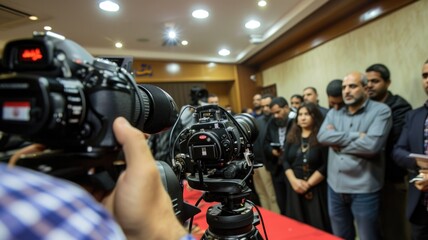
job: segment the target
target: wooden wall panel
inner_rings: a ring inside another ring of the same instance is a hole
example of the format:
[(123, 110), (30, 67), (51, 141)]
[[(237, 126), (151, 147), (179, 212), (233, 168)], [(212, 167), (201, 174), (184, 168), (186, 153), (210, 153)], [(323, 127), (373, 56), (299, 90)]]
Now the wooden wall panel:
[[(184, 81), (189, 82), (212, 81), (233, 81), (235, 76), (234, 73), (235, 65), (231, 64), (208, 63), (200, 62), (202, 63), (182, 62), (176, 62), (145, 60), (134, 60), (133, 66), (135, 77), (137, 82), (180, 82)], [(148, 75), (139, 75), (139, 73), (143, 74), (143, 70)]]

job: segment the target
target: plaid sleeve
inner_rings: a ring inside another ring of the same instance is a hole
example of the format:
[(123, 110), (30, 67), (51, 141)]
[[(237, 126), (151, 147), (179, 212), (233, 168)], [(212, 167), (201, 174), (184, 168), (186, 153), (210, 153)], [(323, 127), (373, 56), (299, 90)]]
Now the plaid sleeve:
[(0, 163), (0, 239), (18, 239), (22, 240), (31, 239), (50, 239), (54, 240), (83, 239), (87, 240), (100, 239), (126, 239), (120, 228), (108, 212), (87, 193), (82, 189), (68, 182), (43, 174), (18, 167), (11, 169)]

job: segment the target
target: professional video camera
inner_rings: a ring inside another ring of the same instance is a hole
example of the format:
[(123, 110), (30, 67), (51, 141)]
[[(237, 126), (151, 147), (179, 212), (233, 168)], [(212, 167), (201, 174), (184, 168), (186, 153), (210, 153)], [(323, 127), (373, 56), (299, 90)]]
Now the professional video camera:
[(196, 189), (206, 191), (203, 197), (206, 202), (222, 202), (210, 208), (207, 213), (207, 221), (209, 228), (204, 235), (204, 239), (261, 239), (259, 232), (254, 226), (259, 220), (255, 220), (251, 205), (244, 199), (251, 194), (251, 189), (247, 186), (246, 182), (254, 171), (252, 145), (257, 136), (258, 131), (252, 116), (248, 114), (241, 114), (233, 116), (224, 109), (216, 105), (206, 105), (204, 106), (196, 107), (193, 115), (195, 124), (183, 130), (176, 139), (174, 145), (178, 144), (181, 153), (176, 154), (173, 163), (178, 172), (186, 173), (181, 176), (187, 179), (189, 186)]
[(33, 159), (20, 163), (27, 167), (65, 178), (77, 176), (81, 173), (86, 173), (88, 169), (99, 167), (111, 168), (119, 150), (112, 129), (112, 123), (116, 117), (123, 116), (134, 126), (147, 133), (156, 133), (170, 126), (177, 120), (177, 109), (174, 101), (168, 94), (159, 88), (149, 85), (137, 85), (129, 73), (112, 62), (102, 59), (96, 59), (79, 45), (56, 34), (48, 32), (46, 33), (36, 33), (32, 39), (17, 40), (7, 43), (4, 49), (0, 79), (0, 130), (6, 133), (19, 135), (31, 141), (46, 145), (52, 152), (39, 156), (40, 161)]
[[(120, 116), (124, 117), (134, 126), (146, 133), (155, 133), (172, 126), (177, 119), (177, 106), (168, 93), (157, 87), (145, 84), (137, 85), (130, 73), (107, 60), (94, 58), (78, 44), (54, 33), (46, 33), (35, 33), (33, 38), (9, 42), (4, 49), (2, 63), (0, 67), (0, 130), (11, 136), (19, 135), (31, 141), (44, 144), (51, 151), (20, 159), (17, 164), (32, 169), (80, 183), (88, 183), (105, 190), (110, 190), (114, 187), (118, 176), (125, 166), (123, 162), (118, 162), (120, 148), (114, 136), (112, 125), (115, 118)], [(175, 213), (182, 222), (199, 211), (183, 202), (181, 187), (172, 169), (165, 163), (157, 161), (157, 165), (165, 187), (171, 197)]]

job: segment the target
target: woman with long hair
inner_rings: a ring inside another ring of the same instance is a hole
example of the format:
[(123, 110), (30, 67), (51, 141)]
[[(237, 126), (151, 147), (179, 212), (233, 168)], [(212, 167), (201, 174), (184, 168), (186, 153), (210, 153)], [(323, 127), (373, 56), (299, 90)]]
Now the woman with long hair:
[(283, 154), (281, 156), (286, 176), (288, 180), (286, 207), (286, 215), (292, 218), (331, 233), (331, 227), (328, 214), (327, 205), (327, 190), (326, 175), (328, 148), (319, 144), (317, 140), (317, 135), (323, 120), (323, 116), (316, 105), (312, 103), (305, 103), (297, 109), (297, 116), (293, 125), (288, 134)]

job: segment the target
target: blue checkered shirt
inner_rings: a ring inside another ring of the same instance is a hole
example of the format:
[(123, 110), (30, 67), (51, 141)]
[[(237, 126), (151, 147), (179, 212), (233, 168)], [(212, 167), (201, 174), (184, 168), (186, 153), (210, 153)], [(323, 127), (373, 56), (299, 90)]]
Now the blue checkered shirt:
[(108, 212), (81, 188), (70, 183), (47, 175), (16, 167), (10, 170), (5, 164), (0, 164), (0, 239), (4, 240), (13, 239), (25, 240), (48, 239), (56, 240), (81, 239), (89, 240), (98, 239), (102, 240), (113, 239), (126, 239), (120, 228)]

